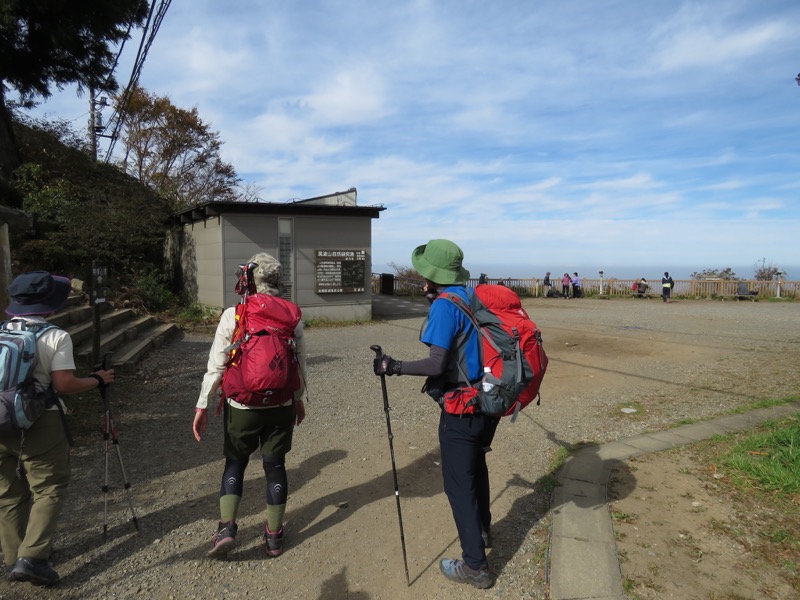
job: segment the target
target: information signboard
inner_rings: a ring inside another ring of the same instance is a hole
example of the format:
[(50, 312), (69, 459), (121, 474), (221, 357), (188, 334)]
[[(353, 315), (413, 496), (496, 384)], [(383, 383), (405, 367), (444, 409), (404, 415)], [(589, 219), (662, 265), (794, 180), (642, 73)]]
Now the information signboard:
[(320, 294), (327, 293), (363, 293), (366, 289), (366, 250), (338, 250), (315, 250), (316, 266), (316, 293)]

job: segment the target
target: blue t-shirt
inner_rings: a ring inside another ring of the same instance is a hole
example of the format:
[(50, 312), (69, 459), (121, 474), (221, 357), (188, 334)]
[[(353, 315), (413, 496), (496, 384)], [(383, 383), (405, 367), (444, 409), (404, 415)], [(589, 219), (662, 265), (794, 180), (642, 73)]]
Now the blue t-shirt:
[[(420, 340), (427, 345), (435, 345), (450, 351), (455, 345), (458, 335), (463, 332), (467, 334), (464, 353), (467, 367), (467, 374), (471, 382), (479, 381), (483, 374), (483, 367), (480, 360), (480, 341), (478, 332), (468, 319), (454, 303), (446, 299), (438, 299), (433, 302), (429, 311), (427, 323), (421, 334)], [(465, 286), (450, 286), (441, 291), (456, 294), (465, 300), (468, 305), (470, 297)]]

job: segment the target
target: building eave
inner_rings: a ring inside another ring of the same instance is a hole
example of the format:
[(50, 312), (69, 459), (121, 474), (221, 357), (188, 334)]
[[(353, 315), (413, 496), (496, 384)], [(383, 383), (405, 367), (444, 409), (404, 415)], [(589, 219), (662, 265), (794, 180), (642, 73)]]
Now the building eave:
[(192, 224), (225, 215), (239, 215), (243, 214), (256, 215), (313, 216), (322, 216), (379, 218), (381, 212), (387, 208), (381, 205), (371, 206), (334, 206), (303, 203), (302, 201), (285, 203), (255, 202), (208, 202), (179, 211), (174, 214), (175, 222), (181, 224)]

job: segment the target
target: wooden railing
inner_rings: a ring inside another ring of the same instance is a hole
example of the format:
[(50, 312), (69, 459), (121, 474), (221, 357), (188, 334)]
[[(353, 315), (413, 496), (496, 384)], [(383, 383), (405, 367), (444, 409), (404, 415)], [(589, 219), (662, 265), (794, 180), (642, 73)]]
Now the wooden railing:
[[(675, 285), (672, 291), (673, 297), (700, 298), (720, 298), (737, 296), (739, 292), (739, 281), (729, 280), (674, 280)], [(632, 286), (638, 279), (582, 279), (581, 284), (585, 296), (605, 295), (613, 297), (633, 296)], [(800, 299), (800, 281), (771, 281), (743, 280), (748, 290), (755, 292), (758, 297)], [(391, 277), (387, 278), (385, 274), (372, 274), (372, 293), (382, 293), (390, 282), (393, 295), (418, 297), (422, 295), (422, 281), (408, 278)], [(485, 283), (496, 284), (501, 283), (509, 287), (522, 297), (543, 297), (542, 278), (488, 278)], [(650, 287), (649, 293), (661, 295), (661, 283), (660, 279), (646, 280)], [(552, 279), (552, 288), (561, 292), (561, 279)], [(467, 286), (476, 286), (479, 281), (476, 277), (468, 281)]]

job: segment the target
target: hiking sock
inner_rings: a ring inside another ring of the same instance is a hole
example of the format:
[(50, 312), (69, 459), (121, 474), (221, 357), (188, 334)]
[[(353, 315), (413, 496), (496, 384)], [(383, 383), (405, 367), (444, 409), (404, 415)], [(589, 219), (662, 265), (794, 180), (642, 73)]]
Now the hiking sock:
[(225, 522), (236, 521), (239, 505), (241, 501), (241, 496), (235, 495), (224, 495), (220, 497), (220, 521)]
[(268, 503), (266, 512), (267, 518), (267, 525), (270, 532), (278, 532), (282, 526), (286, 508), (286, 504), (278, 505), (269, 505)]

